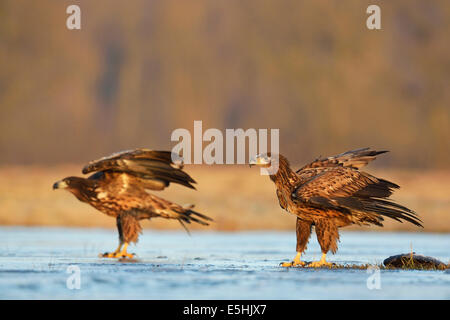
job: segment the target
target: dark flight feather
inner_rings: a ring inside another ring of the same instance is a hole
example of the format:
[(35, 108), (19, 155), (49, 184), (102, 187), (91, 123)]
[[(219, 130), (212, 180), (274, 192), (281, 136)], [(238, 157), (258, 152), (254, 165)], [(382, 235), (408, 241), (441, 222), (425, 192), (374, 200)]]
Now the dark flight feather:
[[(135, 149), (137, 150), (125, 151), (113, 154), (113, 155), (89, 162), (81, 171), (85, 174), (97, 171), (106, 171), (126, 173), (145, 180), (157, 180), (158, 186), (164, 188), (161, 184), (163, 180), (166, 188), (171, 182), (183, 185), (190, 188), (195, 189), (192, 184), (196, 183), (187, 173), (182, 170), (183, 166), (182, 158), (175, 154), (167, 151), (157, 151), (145, 149)], [(152, 189), (152, 183), (150, 183), (148, 188)]]

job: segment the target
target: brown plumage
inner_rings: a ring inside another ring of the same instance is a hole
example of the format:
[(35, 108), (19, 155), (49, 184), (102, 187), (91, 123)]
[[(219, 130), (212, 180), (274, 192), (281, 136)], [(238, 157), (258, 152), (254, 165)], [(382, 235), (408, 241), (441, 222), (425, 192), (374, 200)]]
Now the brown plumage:
[[(400, 222), (407, 221), (421, 227), (421, 221), (413, 211), (388, 199), (395, 189), (400, 187), (396, 184), (359, 170), (379, 155), (388, 151), (376, 151), (364, 148), (346, 152), (333, 157), (319, 158), (295, 172), (291, 169), (288, 161), (283, 155), (259, 155), (249, 164), (264, 167), (269, 170), (270, 178), (275, 184), (277, 189), (277, 196), (281, 207), (287, 211), (297, 216), (297, 255), (293, 262), (283, 264), (283, 266), (304, 265), (300, 258), (307, 245), (313, 225), (316, 233), (323, 254), (321, 261), (310, 264), (314, 266), (330, 265), (325, 260), (326, 253), (330, 250), (335, 254), (339, 237), (338, 228), (354, 224), (383, 226), (382, 222), (385, 217), (393, 219)], [(272, 170), (278, 166), (278, 171)]]
[(183, 169), (182, 159), (167, 151), (156, 151), (145, 149), (137, 149), (118, 153), (88, 163), (82, 170), (83, 174), (94, 173), (87, 178), (75, 177), (68, 177), (54, 184), (53, 189), (66, 189), (72, 193), (81, 201), (89, 204), (103, 213), (116, 218), (119, 235), (119, 246), (114, 253), (105, 253), (103, 257), (132, 257), (125, 251), (130, 242), (136, 243), (142, 230), (139, 221), (143, 219), (150, 219), (156, 217), (178, 220), (187, 231), (185, 223), (195, 222), (206, 226), (212, 219), (193, 210), (193, 206), (184, 207), (151, 194), (151, 190), (162, 190), (170, 185), (170, 183), (176, 183), (194, 189), (195, 182)]

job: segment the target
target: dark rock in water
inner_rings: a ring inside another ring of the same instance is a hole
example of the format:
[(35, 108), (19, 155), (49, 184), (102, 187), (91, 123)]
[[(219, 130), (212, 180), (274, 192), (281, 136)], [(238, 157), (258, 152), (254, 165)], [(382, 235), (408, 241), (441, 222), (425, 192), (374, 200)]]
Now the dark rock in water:
[(412, 269), (439, 269), (443, 270), (448, 268), (447, 264), (432, 257), (420, 255), (414, 253), (411, 253), (396, 255), (389, 257), (382, 262), (387, 267), (403, 268)]

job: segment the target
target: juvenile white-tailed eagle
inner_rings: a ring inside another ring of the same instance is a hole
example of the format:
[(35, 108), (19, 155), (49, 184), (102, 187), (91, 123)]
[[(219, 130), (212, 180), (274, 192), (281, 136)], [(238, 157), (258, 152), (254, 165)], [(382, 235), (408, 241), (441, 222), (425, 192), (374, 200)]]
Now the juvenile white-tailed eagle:
[[(178, 220), (186, 228), (185, 223), (195, 222), (206, 226), (212, 219), (193, 210), (193, 206), (184, 207), (151, 194), (150, 190), (162, 190), (172, 183), (176, 183), (194, 189), (194, 181), (187, 173), (182, 170), (183, 166), (182, 159), (167, 151), (156, 151), (145, 149), (137, 149), (122, 152), (90, 162), (83, 168), (82, 173), (86, 174), (96, 172), (87, 178), (75, 177), (68, 177), (54, 184), (52, 189), (66, 189), (76, 196), (80, 201), (85, 202), (102, 212), (116, 218), (119, 240), (119, 246), (114, 252), (101, 254), (102, 257), (116, 258), (125, 257), (130, 258), (134, 255), (126, 252), (129, 242), (137, 243), (139, 234), (142, 230), (139, 221), (143, 219), (150, 219), (154, 217), (159, 217)], [(172, 159), (180, 159), (173, 163)]]
[(301, 261), (301, 255), (306, 249), (313, 225), (322, 251), (322, 259), (307, 265), (312, 267), (331, 266), (326, 260), (326, 255), (329, 250), (336, 253), (339, 237), (338, 228), (354, 224), (383, 226), (382, 221), (387, 217), (400, 222), (407, 221), (421, 227), (421, 221), (415, 212), (405, 207), (387, 199), (400, 186), (396, 184), (359, 170), (379, 155), (388, 151), (376, 151), (364, 148), (346, 152), (332, 157), (320, 158), (294, 172), (290, 167), (288, 160), (281, 155), (271, 157), (271, 154), (259, 155), (250, 161), (250, 165), (254, 165), (267, 168), (272, 167), (276, 168), (278, 163), (278, 171), (270, 173), (270, 179), (275, 183), (278, 200), (281, 207), (285, 210), (297, 216), (296, 228), (297, 238), (297, 254), (292, 262), (280, 264), (285, 267), (298, 266), (304, 266), (305, 262)]

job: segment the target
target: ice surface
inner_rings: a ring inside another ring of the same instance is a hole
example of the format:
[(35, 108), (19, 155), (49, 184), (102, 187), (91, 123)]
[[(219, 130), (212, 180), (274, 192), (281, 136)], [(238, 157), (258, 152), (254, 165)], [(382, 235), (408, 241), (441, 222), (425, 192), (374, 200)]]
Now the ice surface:
[[(276, 232), (268, 231), (228, 233), (222, 232), (193, 232), (189, 237), (184, 231), (176, 232), (145, 230), (137, 246), (131, 246), (129, 251), (137, 253), (138, 263), (121, 263), (116, 260), (98, 258), (99, 252), (112, 251), (117, 247), (117, 234), (115, 230), (93, 229), (0, 227), (0, 299), (7, 299), (450, 299), (450, 273), (442, 271), (427, 271), (381, 270), (379, 274), (379, 289), (369, 289), (367, 283), (375, 274), (366, 270), (286, 268), (279, 267), (279, 262), (291, 260), (295, 254), (295, 232)], [(411, 251), (434, 257), (448, 263), (450, 259), (450, 234), (355, 232), (342, 232), (338, 254), (329, 256), (329, 260), (341, 264), (379, 264), (389, 256)], [(320, 259), (321, 252), (314, 234), (303, 258), (308, 261)], [(80, 273), (80, 289), (68, 289), (66, 282), (73, 273), (67, 273), (69, 266), (78, 266)]]

